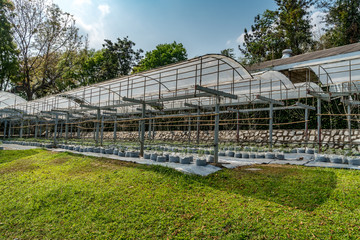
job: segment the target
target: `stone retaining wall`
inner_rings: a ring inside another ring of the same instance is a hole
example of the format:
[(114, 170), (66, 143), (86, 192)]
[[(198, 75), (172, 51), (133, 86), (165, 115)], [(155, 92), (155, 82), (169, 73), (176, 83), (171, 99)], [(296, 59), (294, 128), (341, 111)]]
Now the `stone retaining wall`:
[[(308, 130), (308, 137), (306, 137), (303, 130), (273, 130), (273, 143), (292, 143), (317, 142), (317, 130)], [(336, 130), (322, 129), (322, 143), (331, 147), (343, 147), (349, 139), (348, 138), (348, 130)], [(269, 140), (269, 132), (266, 130), (241, 130), (239, 134), (239, 142), (266, 144)], [(155, 140), (168, 141), (174, 141), (187, 142), (189, 138), (188, 133), (183, 131), (156, 131), (154, 137)], [(220, 142), (237, 142), (237, 136), (236, 131), (220, 131), (219, 136)], [(138, 140), (138, 132), (117, 132), (117, 139)], [(200, 131), (200, 140), (203, 142), (213, 142), (213, 131)], [(352, 140), (355, 144), (359, 138), (360, 139), (360, 130), (352, 130)], [(104, 132), (104, 139), (113, 139), (113, 132)], [(191, 131), (191, 141), (196, 141), (196, 131)], [(89, 138), (93, 138), (93, 133), (82, 134), (82, 137)], [(145, 136), (148, 138), (148, 131)]]

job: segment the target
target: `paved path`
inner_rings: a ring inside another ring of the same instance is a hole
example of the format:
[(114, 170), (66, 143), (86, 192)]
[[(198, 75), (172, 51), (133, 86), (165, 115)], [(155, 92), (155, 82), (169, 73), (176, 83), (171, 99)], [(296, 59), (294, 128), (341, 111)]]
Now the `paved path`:
[[(242, 159), (227, 157), (220, 156), (219, 160), (224, 168), (235, 168), (241, 166), (248, 166), (260, 164), (279, 164), (300, 165), (310, 167), (341, 168), (342, 169), (353, 169), (360, 170), (360, 166), (354, 166), (346, 164), (336, 164), (328, 162), (314, 162), (314, 155), (308, 154), (285, 154), (286, 160), (268, 159), (260, 158), (262, 159)], [(165, 162), (158, 162), (141, 158), (120, 157), (116, 155), (88, 152), (79, 152), (57, 148), (55, 149), (48, 149), (56, 152), (71, 152), (75, 154), (79, 154), (87, 156), (101, 157), (130, 162), (149, 165), (158, 165), (172, 168), (184, 173), (190, 174), (194, 174), (206, 176), (222, 169), (213, 165), (201, 166), (196, 166), (195, 162), (189, 164), (185, 164)], [(25, 146), (13, 144), (2, 144), (0, 147), (4, 147), (5, 150), (22, 150), (39, 148), (40, 147), (29, 146)]]

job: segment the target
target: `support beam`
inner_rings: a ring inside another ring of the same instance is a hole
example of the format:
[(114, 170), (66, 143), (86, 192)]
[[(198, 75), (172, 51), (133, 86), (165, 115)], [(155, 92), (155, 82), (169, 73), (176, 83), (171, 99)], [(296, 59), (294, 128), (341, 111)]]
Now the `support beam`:
[(85, 108), (87, 108), (93, 110), (104, 110), (111, 111), (115, 111), (117, 110), (112, 107), (106, 106), (95, 106), (84, 104), (80, 104), (80, 107)]
[(197, 116), (198, 114), (197, 121), (197, 143), (199, 146), (200, 142), (200, 108), (198, 108), (197, 111)]
[(4, 125), (3, 137), (5, 140), (7, 133), (7, 120), (5, 120)]
[(102, 115), (101, 118), (101, 134), (100, 141), (100, 145), (103, 146), (103, 142), (104, 132), (104, 115)]
[(66, 117), (65, 132), (65, 142), (67, 142), (69, 137), (69, 113), (66, 113)]
[(146, 101), (138, 99), (123, 97), (123, 101), (129, 102), (137, 104), (142, 104), (140, 105), (144, 104), (148, 105), (156, 109), (162, 109), (164, 108), (163, 104), (157, 103), (159, 102), (150, 101)]
[(270, 150), (272, 150), (273, 144), (273, 104), (275, 103), (271, 102), (270, 101), (269, 120), (269, 140)]
[(276, 100), (269, 98), (259, 95), (257, 95), (256, 98), (262, 101), (278, 105), (284, 106), (285, 104), (281, 101)]
[(351, 106), (349, 103), (347, 106), (347, 110), (348, 114), (347, 112), (348, 116), (347, 114), (348, 128), (348, 140), (350, 149), (352, 149), (352, 134), (351, 119)]
[(330, 102), (331, 101), (331, 97), (330, 94), (327, 93), (317, 92), (309, 90), (308, 89), (307, 93), (318, 99), (320, 99), (324, 101)]
[(8, 138), (11, 138), (11, 133), (12, 121), (9, 121), (8, 134)]
[(98, 110), (97, 108), (97, 118), (96, 127), (95, 142), (97, 147), (99, 143), (99, 133), (100, 123), (99, 123), (101, 118), (100, 113), (101, 113), (99, 108)]
[(195, 90), (200, 91), (211, 94), (217, 96), (221, 96), (226, 97), (232, 99), (236, 99), (239, 97), (236, 95), (232, 94), (221, 91), (220, 91), (206, 87), (201, 86), (199, 85), (195, 85)]
[(145, 136), (145, 122), (144, 118), (146, 117), (146, 105), (144, 102), (142, 105), (142, 116), (143, 120), (140, 121), (141, 125), (140, 140), (140, 157), (142, 157), (144, 156), (144, 152)]
[(303, 104), (299, 102), (298, 102), (294, 104), (296, 105), (295, 106), (301, 107), (301, 108), (310, 110), (314, 110), (315, 112), (316, 108), (305, 104)]
[(318, 152), (321, 153), (321, 99), (319, 98), (317, 98), (317, 127), (318, 143)]
[(309, 109), (307, 108), (305, 108), (305, 128), (304, 130), (305, 134), (305, 138), (307, 142), (308, 139), (308, 125), (309, 113), (308, 115)]
[(54, 138), (53, 143), (55, 147), (57, 144), (57, 139), (56, 138), (57, 134), (58, 120), (58, 116), (57, 113), (55, 118), (54, 133)]
[(113, 139), (115, 143), (117, 139), (117, 117), (115, 114), (114, 119), (115, 117), (114, 122), (114, 126)]
[(21, 120), (20, 130), (19, 137), (22, 138), (23, 136), (23, 130), (24, 122), (22, 118)]
[(220, 102), (220, 98), (218, 95), (216, 99), (215, 114), (216, 112), (215, 119), (214, 137), (214, 163), (217, 164), (219, 162), (218, 159), (219, 146), (218, 142), (219, 134), (219, 118)]

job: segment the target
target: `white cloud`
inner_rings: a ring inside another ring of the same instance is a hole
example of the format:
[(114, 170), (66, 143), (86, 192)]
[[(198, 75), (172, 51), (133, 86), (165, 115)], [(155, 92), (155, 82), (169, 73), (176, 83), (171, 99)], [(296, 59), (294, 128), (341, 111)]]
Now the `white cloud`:
[(315, 38), (319, 38), (320, 36), (324, 34), (324, 30), (323, 30), (326, 26), (322, 19), (326, 14), (323, 12), (316, 10), (318, 11), (313, 11), (311, 14), (311, 23), (313, 26), (312, 32), (315, 37)]
[(105, 4), (101, 4), (103, 5), (99, 5), (98, 8), (100, 10), (101, 14), (102, 18), (103, 17), (109, 14), (110, 13), (110, 9), (109, 5)]
[(83, 18), (77, 17), (75, 15), (76, 23), (88, 36), (89, 40), (89, 41), (91, 44), (91, 46), (101, 46), (104, 41), (105, 38), (105, 34), (102, 21), (98, 22), (100, 23), (89, 24), (85, 23), (82, 19)]
[(232, 44), (232, 40), (228, 40), (226, 43), (227, 47), (228, 46)]

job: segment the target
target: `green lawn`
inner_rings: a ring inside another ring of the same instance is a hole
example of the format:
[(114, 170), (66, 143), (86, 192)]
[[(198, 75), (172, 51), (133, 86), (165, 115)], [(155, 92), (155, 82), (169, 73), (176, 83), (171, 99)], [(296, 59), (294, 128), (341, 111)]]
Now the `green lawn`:
[(43, 150), (28, 150), (24, 151), (0, 151), (0, 239), (173, 239), (304, 239), (360, 239), (360, 171), (311, 168), (291, 166), (267, 165), (256, 166), (260, 171), (249, 171), (246, 167), (230, 170), (225, 169), (207, 177), (202, 177), (182, 174), (174, 170), (157, 166), (148, 166), (63, 153), (55, 153)]

